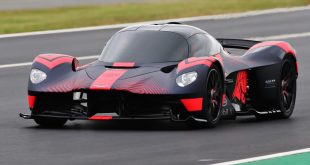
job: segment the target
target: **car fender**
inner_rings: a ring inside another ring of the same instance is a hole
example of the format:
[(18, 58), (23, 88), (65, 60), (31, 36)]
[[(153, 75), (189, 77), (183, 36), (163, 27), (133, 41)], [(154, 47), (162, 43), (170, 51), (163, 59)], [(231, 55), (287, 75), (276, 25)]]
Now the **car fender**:
[(58, 54), (39, 54), (34, 60), (31, 69), (38, 69), (44, 72), (48, 76), (45, 80), (37, 84), (33, 84), (29, 78), (28, 85), (28, 93), (39, 92), (70, 92), (76, 89), (85, 88), (89, 86), (90, 79), (84, 70), (80, 70), (79, 64), (78, 60), (74, 57), (68, 55)]
[(289, 43), (282, 41), (265, 41), (267, 42), (263, 42), (256, 44), (249, 49), (242, 57), (247, 63), (250, 67), (256, 67), (269, 65), (276, 64), (281, 62), (285, 56), (291, 56), (294, 60), (296, 64), (295, 65), (297, 71), (298, 73), (298, 64), (295, 51)]
[(206, 83), (206, 79), (209, 68), (213, 65), (217, 65), (220, 70), (222, 78), (223, 78), (224, 81), (224, 71), (223, 64), (221, 61), (221, 56), (219, 55), (213, 55), (215, 56), (203, 57), (192, 57), (184, 60), (179, 63), (177, 67), (177, 73), (176, 71), (177, 76), (179, 76), (183, 74), (188, 72), (195, 71), (198, 73), (198, 77), (196, 81), (199, 81), (199, 83), (196, 83), (196, 88), (200, 90), (202, 89), (202, 88)]

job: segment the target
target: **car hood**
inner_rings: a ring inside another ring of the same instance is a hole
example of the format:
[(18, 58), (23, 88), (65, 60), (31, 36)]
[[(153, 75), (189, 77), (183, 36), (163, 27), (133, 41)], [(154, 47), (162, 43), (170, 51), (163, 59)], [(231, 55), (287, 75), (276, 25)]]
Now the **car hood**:
[(150, 64), (137, 64), (129, 66), (124, 65), (124, 66), (119, 65), (115, 66), (115, 62), (114, 64), (112, 63), (96, 62), (85, 69), (86, 72), (89, 77), (94, 80), (98, 78), (101, 75), (108, 70), (123, 70), (126, 72), (119, 79), (119, 80), (126, 79), (134, 77), (151, 73), (160, 71), (164, 73), (168, 73), (170, 72), (177, 67), (177, 62), (156, 63)]

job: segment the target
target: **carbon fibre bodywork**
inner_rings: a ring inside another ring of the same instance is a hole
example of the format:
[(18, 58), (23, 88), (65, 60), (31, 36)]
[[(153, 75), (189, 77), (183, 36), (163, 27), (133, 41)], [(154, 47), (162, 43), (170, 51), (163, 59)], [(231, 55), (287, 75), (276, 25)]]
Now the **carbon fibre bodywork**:
[[(56, 118), (77, 119), (107, 120), (114, 119), (171, 119), (175, 121), (184, 121), (190, 118), (199, 119), (203, 109), (204, 89), (206, 85), (206, 78), (210, 67), (216, 65), (221, 71), (221, 77), (225, 82), (223, 101), (223, 116), (233, 116), (261, 112), (272, 111), (280, 108), (275, 101), (279, 96), (277, 92), (279, 88), (276, 82), (280, 81), (281, 65), (282, 60), (287, 56), (294, 59), (296, 67), (298, 67), (295, 53), (293, 49), (288, 43), (280, 41), (259, 42), (255, 41), (225, 39), (211, 40), (214, 38), (201, 39), (195, 35), (203, 35), (210, 36), (204, 30), (185, 25), (163, 24), (165, 25), (146, 25), (129, 27), (120, 31), (115, 35), (130, 32), (139, 32), (174, 33), (185, 39), (189, 45), (186, 49), (188, 53), (187, 57), (180, 60), (172, 61), (148, 62), (134, 61), (105, 61), (104, 57), (84, 66), (80, 66), (75, 58), (67, 55), (45, 54), (37, 56), (33, 63), (32, 68), (38, 69), (47, 74), (47, 79), (35, 85), (30, 80), (28, 84), (29, 106), (32, 111), (31, 115), (20, 115), (25, 118), (46, 117)], [(190, 72), (197, 72), (197, 79), (191, 84), (185, 87), (178, 86), (176, 80), (178, 76)], [(249, 49), (241, 56), (235, 56), (227, 52), (224, 48)], [(197, 55), (204, 49), (208, 49), (209, 54)], [(201, 47), (205, 45), (213, 45), (210, 47)], [(110, 40), (107, 46), (111, 45)], [(95, 115), (100, 113), (105, 115)]]

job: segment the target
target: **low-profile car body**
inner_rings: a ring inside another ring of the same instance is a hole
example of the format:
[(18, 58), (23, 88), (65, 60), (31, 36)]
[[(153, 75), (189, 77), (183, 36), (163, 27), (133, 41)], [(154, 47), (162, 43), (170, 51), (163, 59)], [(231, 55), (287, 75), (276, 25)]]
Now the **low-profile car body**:
[[(263, 42), (235, 39), (216, 39), (206, 32), (196, 27), (172, 23), (154, 25), (138, 25), (125, 28), (113, 35), (104, 48), (102, 53), (98, 59), (89, 64), (81, 66), (76, 58), (68, 55), (56, 54), (41, 54), (35, 58), (32, 65), (28, 87), (28, 95), (29, 107), (31, 111), (31, 115), (19, 114), (22, 118), (33, 119), (42, 126), (62, 126), (69, 120), (81, 119), (92, 120), (135, 119), (169, 119), (173, 121), (184, 121), (191, 126), (204, 126), (215, 127), (221, 118), (234, 119), (238, 115), (255, 115), (259, 118), (272, 115), (279, 117), (288, 118), (293, 112), (296, 94), (296, 81), (298, 73), (298, 67), (295, 52), (289, 43), (281, 41), (269, 41)], [(243, 49), (246, 51), (241, 55), (234, 55), (228, 52), (228, 49)]]

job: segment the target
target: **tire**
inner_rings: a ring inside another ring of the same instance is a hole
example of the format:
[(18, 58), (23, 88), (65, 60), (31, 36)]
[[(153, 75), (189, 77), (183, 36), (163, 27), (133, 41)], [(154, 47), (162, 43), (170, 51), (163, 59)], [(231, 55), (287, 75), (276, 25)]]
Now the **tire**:
[(34, 118), (34, 120), (39, 126), (47, 128), (59, 128), (64, 126), (67, 121), (67, 119), (63, 119), (47, 118), (41, 117), (39, 118)]
[(296, 94), (297, 84), (296, 82), (297, 78), (297, 73), (294, 59), (290, 57), (288, 57), (283, 60), (280, 78), (281, 82), (279, 82), (280, 87), (281, 87), (279, 92), (280, 96), (278, 100), (278, 102), (280, 106), (281, 113), (277, 114), (277, 117), (284, 118), (289, 118), (292, 114), (294, 110), (296, 98)]
[(220, 72), (220, 70), (217, 65), (212, 65), (209, 69), (206, 82), (204, 95), (203, 100), (203, 108), (201, 114), (198, 115), (197, 118), (206, 120), (208, 122), (201, 122), (194, 120), (189, 120), (187, 123), (190, 127), (195, 128), (203, 128), (207, 127), (209, 128), (213, 128), (217, 126), (220, 120), (222, 113), (222, 99), (224, 88), (224, 81)]
[(294, 59), (292, 57), (288, 56), (282, 60), (281, 72), (280, 73), (280, 78), (277, 85), (280, 87), (278, 93), (279, 91), (279, 96), (277, 100), (279, 107), (280, 112), (275, 114), (261, 115), (256, 115), (256, 118), (262, 120), (276, 118), (280, 118), (284, 119), (289, 118), (292, 114), (293, 113), (295, 104), (296, 96), (297, 83), (296, 82), (297, 77), (297, 73)]

